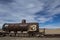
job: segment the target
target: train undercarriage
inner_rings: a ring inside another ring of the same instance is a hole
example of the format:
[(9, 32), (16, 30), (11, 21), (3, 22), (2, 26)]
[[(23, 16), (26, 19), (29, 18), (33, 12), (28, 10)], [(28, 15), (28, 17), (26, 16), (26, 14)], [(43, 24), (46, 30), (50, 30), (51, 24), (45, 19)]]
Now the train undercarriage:
[(15, 32), (11, 31), (13, 32), (0, 32), (0, 36), (2, 37), (5, 36), (16, 37), (39, 37), (44, 36), (44, 34), (39, 32)]

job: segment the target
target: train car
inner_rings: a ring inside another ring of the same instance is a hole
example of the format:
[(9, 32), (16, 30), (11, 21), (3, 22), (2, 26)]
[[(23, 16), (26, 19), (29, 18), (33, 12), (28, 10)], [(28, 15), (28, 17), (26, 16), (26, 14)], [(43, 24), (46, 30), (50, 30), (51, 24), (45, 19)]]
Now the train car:
[(17, 31), (21, 31), (22, 34), (25, 30), (29, 35), (33, 35), (32, 36), (37, 33), (39, 32), (39, 24), (37, 23), (32, 23), (34, 22), (30, 23), (26, 23), (26, 20), (22, 20), (22, 23), (7, 23), (3, 24), (2, 30), (10, 33), (11, 31), (15, 31), (14, 32), (16, 36)]

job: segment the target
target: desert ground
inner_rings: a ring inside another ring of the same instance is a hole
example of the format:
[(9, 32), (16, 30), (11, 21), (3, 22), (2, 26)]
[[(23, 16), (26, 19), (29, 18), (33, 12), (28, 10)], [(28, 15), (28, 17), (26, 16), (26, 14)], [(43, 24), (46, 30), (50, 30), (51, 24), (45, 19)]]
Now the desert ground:
[[(45, 29), (45, 35), (46, 34), (60, 34), (60, 29)], [(44, 30), (44, 29), (41, 29), (38, 31), (43, 32)]]
[(60, 38), (39, 38), (33, 37), (27, 38), (23, 37), (25, 38), (21, 37), (0, 37), (0, 40), (60, 40)]

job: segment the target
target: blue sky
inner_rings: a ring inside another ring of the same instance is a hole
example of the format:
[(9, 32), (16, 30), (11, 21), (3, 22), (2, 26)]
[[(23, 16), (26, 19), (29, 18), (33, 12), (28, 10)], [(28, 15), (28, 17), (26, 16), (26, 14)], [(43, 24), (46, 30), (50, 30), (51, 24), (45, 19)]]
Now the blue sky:
[(42, 28), (60, 28), (60, 0), (0, 0), (0, 28), (2, 28), (2, 25), (5, 23), (17, 23), (21, 22), (22, 19), (26, 19), (28, 23), (29, 22), (38, 22), (41, 29)]

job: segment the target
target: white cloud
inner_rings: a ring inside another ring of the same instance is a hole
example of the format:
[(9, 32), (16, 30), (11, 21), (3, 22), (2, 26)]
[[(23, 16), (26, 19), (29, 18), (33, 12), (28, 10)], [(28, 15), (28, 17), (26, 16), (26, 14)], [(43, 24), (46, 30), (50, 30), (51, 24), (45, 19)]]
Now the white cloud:
[(37, 19), (41, 22), (39, 23), (46, 23), (48, 21), (52, 22), (53, 20), (53, 18), (52, 17), (48, 18), (44, 17), (41, 17)]
[[(36, 22), (38, 22), (34, 19), (35, 17), (34, 13), (35, 14), (37, 12), (42, 10), (43, 8), (44, 3), (43, 5), (43, 3), (38, 1), (39, 0), (14, 0), (14, 2), (13, 2), (8, 5), (0, 4), (0, 16), (1, 14), (0, 20), (2, 20), (1, 23), (2, 24), (6, 22), (9, 22), (8, 20), (15, 20), (13, 22), (16, 21), (14, 22), (19, 22), (23, 19), (26, 19), (28, 23), (29, 22), (33, 22), (31, 21)], [(10, 21), (11, 22), (13, 21)]]
[[(60, 13), (60, 8), (56, 8), (57, 6), (60, 5), (60, 0), (58, 0), (56, 1), (56, 0), (41, 0), (39, 1), (39, 0), (14, 0), (15, 1), (9, 4), (9, 5), (0, 4), (0, 15), (2, 16), (0, 18), (1, 21), (0, 21), (2, 25), (3, 23), (5, 23), (5, 22), (10, 22), (6, 20), (13, 20), (13, 22), (20, 22), (22, 19), (26, 19), (27, 20), (27, 22), (38, 22), (37, 20), (39, 20), (40, 23), (45, 23), (45, 22), (50, 21), (50, 22), (53, 21), (53, 16), (55, 16), (55, 15)], [(39, 18), (37, 18), (37, 20), (35, 19), (35, 17), (38, 17), (38, 15), (35, 15), (35, 13), (39, 12), (39, 11), (45, 11), (49, 13), (46, 13), (46, 15), (44, 15), (44, 16), (43, 15), (39, 16)], [(47, 7), (46, 9), (48, 9), (48, 10), (46, 10), (44, 8)], [(12, 21), (10, 21), (11, 23)], [(43, 16), (43, 17), (42, 17)]]
[(60, 14), (60, 7), (58, 7), (60, 4), (60, 0), (56, 0), (58, 1), (54, 0), (50, 5), (49, 3), (48, 9), (50, 9), (46, 11), (50, 13), (47, 13), (52, 16), (57, 15), (55, 14)]
[[(48, 21), (52, 22), (54, 18), (56, 15), (56, 14), (60, 14), (60, 7), (57, 6), (60, 6), (60, 0), (55, 1), (57, 0), (41, 0), (45, 5), (44, 4), (45, 8), (43, 12), (45, 11), (46, 13), (45, 14), (47, 15), (42, 15), (36, 20), (40, 20), (40, 23), (44, 23)], [(42, 16), (43, 16), (43, 17), (42, 18)]]

